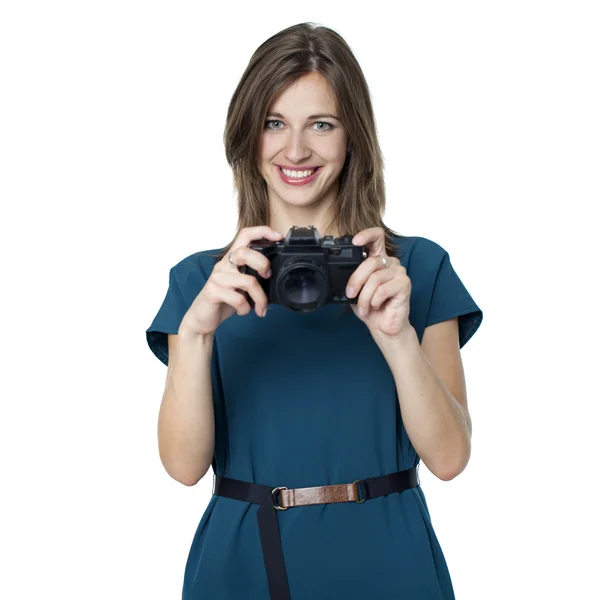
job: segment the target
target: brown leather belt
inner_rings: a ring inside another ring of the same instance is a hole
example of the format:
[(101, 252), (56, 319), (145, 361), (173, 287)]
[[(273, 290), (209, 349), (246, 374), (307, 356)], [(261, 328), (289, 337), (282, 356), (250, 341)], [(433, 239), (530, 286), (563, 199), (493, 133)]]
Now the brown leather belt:
[(366, 500), (406, 490), (420, 485), (417, 467), (343, 484), (303, 488), (272, 487), (214, 475), (213, 494), (260, 505), (257, 514), (259, 532), (270, 593), (271, 600), (291, 600), (288, 580), (284, 560), (276, 511), (298, 506), (338, 502), (353, 502), (361, 503)]

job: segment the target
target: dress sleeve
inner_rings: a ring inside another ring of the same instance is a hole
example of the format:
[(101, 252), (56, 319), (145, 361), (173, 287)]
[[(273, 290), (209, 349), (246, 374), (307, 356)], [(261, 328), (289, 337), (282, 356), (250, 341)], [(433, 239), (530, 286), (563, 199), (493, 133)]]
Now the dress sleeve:
[(175, 267), (171, 267), (169, 274), (169, 283), (166, 295), (161, 306), (146, 333), (147, 343), (152, 351), (164, 364), (168, 366), (168, 334), (178, 334), (179, 326), (183, 318), (189, 307), (186, 303), (177, 279), (176, 271)]
[(459, 344), (461, 349), (477, 330), (482, 322), (483, 314), (454, 269), (448, 253), (444, 251), (438, 268), (433, 287), (431, 300), (426, 320), (425, 327), (453, 318), (458, 316), (459, 330)]

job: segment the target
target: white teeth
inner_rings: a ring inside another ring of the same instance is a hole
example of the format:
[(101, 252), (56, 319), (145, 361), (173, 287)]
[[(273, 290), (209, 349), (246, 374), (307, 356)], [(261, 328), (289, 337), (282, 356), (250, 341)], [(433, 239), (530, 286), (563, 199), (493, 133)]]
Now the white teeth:
[(312, 175), (316, 170), (316, 169), (311, 170), (299, 171), (292, 171), (285, 169), (281, 169), (286, 176), (299, 179), (302, 178)]

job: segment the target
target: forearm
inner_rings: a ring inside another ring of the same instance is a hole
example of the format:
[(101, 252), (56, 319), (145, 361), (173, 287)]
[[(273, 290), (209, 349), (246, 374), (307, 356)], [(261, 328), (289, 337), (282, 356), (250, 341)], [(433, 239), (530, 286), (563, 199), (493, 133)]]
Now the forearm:
[(467, 413), (463, 407), (452, 395), (439, 377), (423, 352), (414, 328), (410, 327), (400, 338), (392, 340), (381, 336), (376, 340), (392, 372), (396, 385), (403, 422), (408, 435), (416, 451), (428, 468), (440, 479), (449, 480), (457, 475), (465, 468), (470, 456), (471, 425)]
[(160, 408), (158, 429), (160, 457), (164, 467), (173, 478), (187, 485), (193, 485), (202, 478), (210, 466), (214, 453), (214, 413), (211, 374), (211, 362), (213, 342), (213, 336), (205, 336), (197, 334), (180, 327), (177, 344), (169, 360), (169, 370), (162, 403)]

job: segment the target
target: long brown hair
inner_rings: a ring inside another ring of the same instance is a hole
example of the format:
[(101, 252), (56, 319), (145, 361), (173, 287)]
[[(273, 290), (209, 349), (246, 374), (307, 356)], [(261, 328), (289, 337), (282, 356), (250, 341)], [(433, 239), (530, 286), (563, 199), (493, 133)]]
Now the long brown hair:
[(226, 158), (233, 172), (234, 185), (238, 195), (238, 227), (233, 240), (215, 256), (220, 259), (228, 252), (235, 238), (243, 228), (268, 224), (269, 214), (267, 186), (258, 168), (256, 159), (266, 116), (273, 98), (302, 76), (316, 72), (324, 76), (332, 87), (340, 112), (340, 118), (348, 133), (349, 151), (340, 175), (339, 196), (333, 206), (328, 227), (335, 223), (341, 235), (354, 235), (363, 229), (378, 226), (385, 230), (387, 255), (394, 255), (396, 250), (392, 236), (399, 235), (384, 224), (382, 219), (386, 202), (383, 172), (384, 162), (378, 140), (369, 89), (362, 70), (350, 48), (341, 35), (329, 28), (311, 23), (301, 23), (286, 28), (263, 42), (253, 54), (239, 82), (229, 105), (224, 135)]

